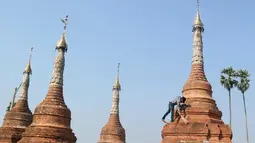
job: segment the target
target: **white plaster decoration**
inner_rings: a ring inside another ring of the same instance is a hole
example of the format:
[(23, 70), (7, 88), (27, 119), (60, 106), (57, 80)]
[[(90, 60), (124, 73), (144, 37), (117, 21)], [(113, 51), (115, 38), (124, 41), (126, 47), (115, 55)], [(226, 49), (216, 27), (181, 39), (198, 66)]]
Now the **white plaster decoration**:
[(52, 78), (50, 84), (51, 85), (59, 86), (63, 86), (63, 77), (65, 62), (65, 58), (64, 51), (61, 47), (59, 50), (58, 48), (58, 53), (55, 60), (54, 65), (53, 73), (52, 74)]
[(198, 27), (194, 32), (193, 50), (192, 63), (193, 64), (203, 64), (203, 48), (202, 33), (201, 31)]
[(24, 100), (28, 99), (28, 90), (30, 81), (30, 77), (29, 73), (26, 73), (26, 71), (23, 75), (23, 79), (21, 87), (20, 98), (21, 99), (26, 99)]
[(112, 104), (111, 114), (119, 114), (119, 90), (118, 89), (114, 89), (113, 91)]

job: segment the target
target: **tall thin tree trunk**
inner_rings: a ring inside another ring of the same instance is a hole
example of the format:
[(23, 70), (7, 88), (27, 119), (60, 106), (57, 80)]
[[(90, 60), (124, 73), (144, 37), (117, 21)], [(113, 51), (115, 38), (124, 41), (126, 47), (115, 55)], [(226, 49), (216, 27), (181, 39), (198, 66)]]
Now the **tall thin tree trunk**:
[(231, 106), (232, 108), (231, 103), (231, 90), (229, 90), (229, 107), (230, 121), (230, 126), (232, 130), (232, 111)]
[(247, 114), (246, 107), (245, 96), (243, 92), (243, 101), (245, 114), (246, 128), (246, 137), (247, 143), (249, 143), (249, 138), (248, 131), (248, 127)]

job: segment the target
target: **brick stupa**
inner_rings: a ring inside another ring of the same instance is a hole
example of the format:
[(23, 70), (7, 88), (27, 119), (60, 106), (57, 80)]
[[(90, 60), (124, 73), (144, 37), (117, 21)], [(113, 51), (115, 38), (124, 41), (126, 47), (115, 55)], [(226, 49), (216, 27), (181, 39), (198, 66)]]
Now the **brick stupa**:
[(109, 119), (105, 126), (102, 128), (100, 138), (98, 142), (99, 143), (126, 143), (125, 138), (125, 129), (122, 127), (119, 116), (119, 93), (121, 89), (121, 86), (119, 80), (119, 63), (118, 65), (118, 72), (116, 81), (113, 87), (113, 88), (112, 107)]
[[(2, 127), (0, 129), (0, 143), (17, 143), (21, 138), (22, 133), (24, 132), (26, 127), (30, 125), (32, 122), (32, 117), (33, 117), (32, 113), (29, 108), (28, 103), (28, 92), (30, 80), (30, 76), (32, 73), (30, 62), (31, 60), (31, 53), (30, 56), (29, 61), (23, 73), (23, 79), (21, 85), (21, 90), (20, 95), (18, 100), (13, 108), (12, 107), (14, 104), (14, 98), (10, 107), (10, 111), (7, 111), (6, 115), (5, 115)], [(18, 89), (16, 87), (14, 97)]]
[(25, 131), (22, 135), (22, 139), (17, 143), (76, 143), (76, 138), (72, 132), (70, 125), (71, 119), (71, 111), (67, 106), (64, 101), (63, 92), (63, 77), (65, 62), (65, 53), (67, 50), (66, 34), (67, 16), (66, 19), (62, 20), (65, 24), (63, 33), (61, 38), (58, 42), (56, 48), (58, 52), (54, 63), (54, 67), (51, 81), (49, 87), (48, 92), (45, 98), (36, 108), (34, 112), (33, 121), (31, 125), (27, 127)]
[(177, 118), (174, 123), (169, 123), (165, 125), (162, 131), (162, 143), (194, 142), (201, 143), (206, 141), (212, 143), (231, 143), (232, 137), (232, 132), (231, 128), (222, 121), (222, 112), (218, 108), (215, 101), (212, 97), (212, 88), (205, 75), (204, 70), (203, 53), (203, 49), (202, 34), (204, 30), (204, 26), (200, 17), (200, 13), (198, 8), (192, 31), (194, 35), (193, 49), (192, 64), (191, 72), (189, 77), (184, 86), (182, 91), (183, 95), (187, 98), (186, 103), (191, 105), (182, 113), (190, 123), (186, 125), (178, 116), (176, 113), (175, 117)]

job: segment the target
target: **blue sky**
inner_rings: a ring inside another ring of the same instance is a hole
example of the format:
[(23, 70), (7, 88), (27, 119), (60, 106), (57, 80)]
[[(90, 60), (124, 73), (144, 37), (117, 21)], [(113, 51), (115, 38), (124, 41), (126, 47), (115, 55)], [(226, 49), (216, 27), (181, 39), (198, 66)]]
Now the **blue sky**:
[[(120, 113), (121, 121), (126, 130), (127, 143), (150, 143), (161, 142), (161, 130), (164, 124), (160, 120), (166, 110), (168, 101), (181, 94), (182, 88), (189, 75), (191, 65), (192, 47), (192, 36), (191, 29), (196, 11), (196, 1), (179, 0), (174, 1), (168, 0), (130, 0), (126, 1), (114, 0), (78, 0), (74, 1), (48, 0), (40, 1), (26, 0), (24, 1), (3, 1), (0, 5), (1, 20), (0, 29), (0, 50), (1, 71), (0, 80), (1, 93), (0, 108), (0, 125), (5, 113), (5, 109), (12, 97), (14, 87), (21, 82), (23, 69), (27, 63), (30, 48), (34, 46), (32, 61), (33, 72), (29, 92), (29, 103), (32, 111), (44, 98), (47, 92), (53, 68), (53, 62), (56, 55), (55, 46), (62, 33), (63, 25), (59, 19), (69, 15), (69, 24), (67, 28), (67, 39), (69, 46), (66, 58), (64, 93), (66, 103), (72, 112), (72, 127), (78, 138), (78, 143), (94, 143), (98, 141), (101, 129), (108, 120), (111, 106), (112, 86), (116, 77), (117, 63), (121, 62), (120, 79), (122, 87), (120, 106)], [(207, 1), (203, 0), (200, 5), (201, 16), (205, 26), (204, 41), (204, 50), (205, 70), (207, 77), (213, 88), (213, 96), (219, 108), (224, 113), (222, 118), (227, 124), (229, 120), (227, 91), (219, 84), (220, 70), (231, 65), (236, 69), (247, 69), (251, 74), (251, 88), (246, 92), (247, 97), (248, 119), (250, 130), (250, 142), (255, 142), (255, 133), (254, 124), (255, 116), (253, 112), (255, 108), (252, 104), (255, 98), (252, 94), (255, 90), (253, 81), (255, 70), (253, 62), (255, 44), (254, 39), (255, 31), (254, 27), (255, 23), (253, 19), (255, 10), (253, 1), (240, 2), (242, 1), (219, 0)], [(240, 92), (233, 90), (233, 121), (234, 143), (245, 142), (245, 126), (242, 100)]]

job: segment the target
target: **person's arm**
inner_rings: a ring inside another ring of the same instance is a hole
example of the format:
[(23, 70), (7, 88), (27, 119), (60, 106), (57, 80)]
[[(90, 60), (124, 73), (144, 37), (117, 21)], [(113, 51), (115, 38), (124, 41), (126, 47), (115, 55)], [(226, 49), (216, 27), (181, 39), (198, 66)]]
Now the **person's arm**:
[(176, 112), (180, 115), (180, 116), (182, 120), (183, 120), (186, 125), (187, 123), (188, 125), (189, 121), (183, 117), (179, 111)]
[(185, 103), (180, 103), (181, 108), (182, 107), (186, 107), (188, 105)]

